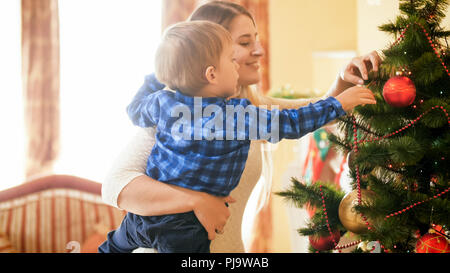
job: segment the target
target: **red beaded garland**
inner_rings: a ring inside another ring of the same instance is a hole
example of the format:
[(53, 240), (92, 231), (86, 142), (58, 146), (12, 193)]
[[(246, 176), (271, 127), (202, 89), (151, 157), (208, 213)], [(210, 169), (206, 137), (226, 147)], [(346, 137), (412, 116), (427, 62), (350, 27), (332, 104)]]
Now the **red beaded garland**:
[[(450, 119), (448, 114), (446, 110), (443, 106), (435, 106), (422, 114), (417, 118), (402, 128), (384, 136), (376, 138), (357, 140), (357, 132), (356, 119), (352, 114), (353, 126), (354, 140), (353, 145), (350, 144), (351, 149), (353, 149), (357, 154), (358, 150), (358, 144), (377, 141), (385, 139), (400, 133), (404, 130), (412, 126), (420, 120), (423, 116), (427, 114), (432, 110), (437, 109), (441, 109), (445, 114), (448, 120), (449, 127), (450, 125)], [(404, 209), (390, 214), (385, 217), (385, 220), (389, 218), (400, 214), (412, 208), (425, 202), (429, 201), (442, 195), (446, 193), (450, 190), (450, 186), (449, 188), (442, 192), (424, 201), (420, 201), (411, 205)], [(324, 214), (326, 219), (327, 227), (331, 236), (333, 236), (333, 232), (332, 232), (329, 224), (328, 217), (326, 210), (325, 200), (323, 195), (322, 186), (320, 184), (320, 192), (322, 200)], [(361, 204), (361, 198), (360, 175), (359, 168), (357, 165), (355, 166), (357, 178), (358, 204)], [(362, 241), (361, 240), (350, 243), (339, 247), (333, 238), (333, 242), (335, 246), (334, 249), (341, 251), (341, 249), (345, 248), (350, 247)], [(361, 213), (362, 218), (366, 223), (368, 230), (373, 230), (363, 213)], [(381, 249), (385, 252), (390, 252), (382, 245), (380, 241), (376, 241), (380, 244)]]
[[(430, 36), (427, 32), (425, 28), (419, 23), (417, 22), (415, 22), (413, 23), (421, 27), (424, 33), (427, 38), (429, 43), (439, 60), (440, 60), (441, 64), (444, 68), (447, 73), (448, 76), (450, 76), (450, 72), (448, 68), (445, 64), (439, 52), (436, 47), (437, 44), (433, 43), (433, 42)], [(406, 32), (409, 28), (412, 25), (408, 24), (403, 31), (402, 31), (400, 36), (392, 46), (393, 47), (397, 45), (404, 37)], [(442, 54), (445, 55), (445, 52)]]
[[(414, 125), (427, 114), (432, 110), (439, 109), (443, 111), (447, 117), (449, 126), (450, 126), (450, 119), (449, 115), (446, 109), (442, 106), (440, 106), (436, 105), (438, 106), (433, 106), (433, 107), (422, 114), (414, 120), (400, 129), (381, 137), (372, 138), (359, 140), (359, 141), (355, 140), (353, 143), (355, 144), (350, 146), (353, 150), (352, 146), (356, 146), (357, 144), (368, 143), (383, 140), (393, 136), (400, 133), (406, 129)], [(354, 128), (356, 128), (356, 121), (354, 121), (353, 129)], [(357, 151), (357, 147), (356, 150), (354, 151)]]
[[(322, 200), (323, 208), (324, 213), (328, 230), (335, 246), (334, 249), (339, 250), (337, 251), (341, 252), (341, 249), (350, 247), (357, 244), (361, 242), (361, 240), (346, 244), (342, 246), (338, 246), (333, 237), (333, 233), (329, 224), (328, 217), (326, 209), (325, 201), (322, 188), (322, 184), (319, 187)], [(361, 196), (360, 179), (359, 168), (360, 167), (356, 166), (357, 170), (357, 176), (358, 200), (359, 205), (361, 202)], [(357, 137), (356, 120), (354, 116), (352, 116), (353, 120), (353, 124), (355, 141), (354, 149), (356, 153), (358, 151), (357, 144)], [(368, 225), (368, 230), (371, 230), (370, 224), (368, 222), (366, 217), (361, 213), (361, 215), (366, 223), (367, 227)], [(378, 240), (378, 244), (379, 242), (381, 247), (386, 253), (387, 251), (382, 244)]]
[[(328, 217), (326, 209), (325, 200), (323, 195), (322, 186), (321, 184), (319, 187), (323, 205), (323, 209), (326, 220), (327, 227), (331, 237), (335, 246), (334, 249), (338, 250), (339, 252), (340, 253), (341, 253), (341, 249), (348, 248), (355, 245), (360, 243), (362, 240), (355, 241), (350, 243), (339, 246), (337, 246), (337, 244), (333, 236), (333, 233), (329, 224)], [(378, 243), (380, 243), (381, 248), (386, 252), (388, 252), (388, 250), (385, 250), (384, 246), (378, 241)], [(366, 225), (368, 225), (368, 222), (366, 222)], [(319, 251), (316, 251), (316, 253), (319, 253)], [(365, 219), (363, 220), (368, 220), (364, 217)], [(360, 198), (360, 193), (359, 196)], [(369, 229), (370, 231), (370, 226)]]
[(336, 246), (335, 249), (341, 249), (348, 248), (355, 245), (360, 243), (361, 241), (362, 243), (362, 240), (358, 240), (347, 244), (345, 244), (341, 246)]
[(341, 249), (348, 248), (357, 244), (361, 242), (362, 240), (355, 241), (350, 243), (339, 246), (337, 246), (337, 244), (334, 238), (334, 233), (333, 233), (329, 224), (328, 217), (326, 209), (325, 201), (322, 188), (322, 185), (319, 186), (319, 187), (323, 205), (323, 209), (326, 220), (327, 227), (335, 247), (333, 248), (339, 251), (339, 253), (341, 253)]
[[(361, 204), (361, 199), (360, 174), (358, 165), (356, 165), (355, 170), (356, 168), (357, 180), (358, 202), (358, 204)], [(353, 124), (354, 134), (354, 144), (355, 142), (354, 149), (356, 155), (358, 151), (357, 145), (358, 141), (357, 138), (356, 119), (354, 115), (352, 115)], [(361, 215), (366, 224), (368, 230), (370, 231), (374, 228), (372, 227), (371, 227), (367, 219), (363, 213), (361, 213)], [(380, 241), (377, 241), (380, 245), (384, 252), (389, 252), (385, 248), (381, 243)]]
[[(357, 165), (355, 166), (357, 178), (357, 184), (358, 200), (358, 204), (359, 206), (362, 202), (361, 195), (360, 178), (360, 175), (359, 166)], [(357, 138), (356, 119), (353, 115), (352, 117), (353, 121), (354, 137), (354, 144), (355, 142), (354, 149), (356, 155), (358, 151), (357, 144), (358, 143)], [(367, 220), (367, 219), (363, 213), (361, 213), (361, 216), (364, 221), (365, 221), (367, 226), (370, 231), (371, 229), (371, 228)]]
[[(328, 217), (326, 209), (325, 201), (322, 188), (322, 185), (319, 186), (319, 187), (322, 200), (324, 215), (325, 215), (326, 223), (328, 230), (334, 245), (335, 250), (336, 249), (337, 243), (335, 240), (334, 235), (329, 224)], [(340, 249), (339, 252), (341, 252)]]
[[(371, 142), (382, 140), (390, 137), (395, 135), (412, 126), (420, 120), (423, 116), (427, 114), (432, 110), (437, 109), (441, 109), (445, 114), (448, 120), (449, 127), (450, 125), (450, 119), (448, 114), (446, 110), (443, 106), (435, 106), (422, 114), (417, 118), (402, 128), (393, 132), (382, 137), (368, 139), (363, 139), (359, 141), (357, 139), (356, 118), (353, 115), (352, 118), (353, 120), (354, 144), (352, 148), (357, 154), (358, 150), (357, 145), (362, 143)], [(425, 201), (418, 202), (402, 210), (390, 214), (385, 217), (385, 220), (389, 218), (400, 214), (414, 207), (423, 203), (431, 200), (448, 192), (450, 189), (449, 187), (448, 189), (432, 197)], [(360, 205), (361, 201), (360, 176), (358, 165), (356, 166), (357, 182), (358, 198), (358, 202)], [(366, 223), (368, 230), (372, 229), (366, 217), (361, 213), (361, 215)], [(388, 251), (380, 242), (380, 245), (384, 252), (388, 252)]]
[(449, 190), (450, 192), (450, 187), (438, 194), (425, 200), (417, 202), (405, 208), (394, 213), (389, 214), (385, 216), (385, 220), (387, 220), (389, 218), (403, 213), (410, 209), (411, 209), (416, 206), (430, 201), (439, 197), (444, 194), (446, 194)]

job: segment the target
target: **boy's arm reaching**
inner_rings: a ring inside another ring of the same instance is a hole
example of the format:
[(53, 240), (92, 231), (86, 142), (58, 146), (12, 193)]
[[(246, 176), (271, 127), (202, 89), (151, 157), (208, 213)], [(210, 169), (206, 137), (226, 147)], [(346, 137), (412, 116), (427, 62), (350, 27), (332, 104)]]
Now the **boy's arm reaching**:
[[(297, 109), (269, 110), (252, 106), (248, 100), (244, 100), (244, 103), (249, 112), (259, 113), (256, 115), (249, 114), (245, 119), (248, 130), (239, 130), (238, 125), (237, 132), (238, 139), (265, 139), (273, 143), (275, 143), (284, 138), (289, 139), (296, 139), (301, 137), (308, 133), (312, 132), (337, 118), (346, 114), (346, 112), (361, 104), (375, 104), (376, 102), (372, 92), (368, 89), (356, 86), (348, 89), (336, 97), (330, 97)], [(252, 129), (257, 131), (257, 134), (251, 134)]]
[[(342, 107), (340, 102), (332, 97), (327, 98), (297, 109), (286, 109), (280, 110), (276, 109), (269, 111), (270, 110), (261, 109), (260, 117), (267, 120), (267, 132), (271, 132), (269, 141), (275, 143), (282, 139), (297, 139), (321, 127), (335, 119), (346, 114)], [(262, 129), (258, 128), (258, 132)]]

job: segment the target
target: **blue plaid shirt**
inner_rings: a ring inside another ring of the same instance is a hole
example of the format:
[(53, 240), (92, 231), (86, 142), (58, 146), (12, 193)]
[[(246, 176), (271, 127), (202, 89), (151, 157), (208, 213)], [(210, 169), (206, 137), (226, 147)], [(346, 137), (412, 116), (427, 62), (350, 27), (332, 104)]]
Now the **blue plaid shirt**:
[[(156, 142), (152, 150), (147, 163), (146, 174), (159, 181), (219, 196), (227, 196), (237, 185), (243, 172), (248, 155), (251, 139), (260, 139), (268, 136), (263, 134), (271, 131), (271, 118), (278, 118), (279, 139), (296, 139), (319, 128), (338, 117), (346, 114), (341, 105), (335, 98), (331, 97), (298, 109), (274, 110), (268, 110), (255, 107), (248, 99), (201, 98), (201, 114), (208, 105), (217, 105), (216, 109), (222, 109), (223, 131), (219, 127), (214, 130), (205, 130), (216, 115), (215, 113), (208, 116), (195, 116), (194, 97), (185, 95), (178, 91), (158, 90), (165, 87), (155, 79), (154, 74), (146, 77), (146, 82), (127, 109), (129, 115), (134, 124), (141, 127), (157, 127)], [(256, 112), (259, 120), (266, 119), (266, 132), (258, 130), (251, 136), (249, 128), (258, 124), (258, 119), (250, 114), (245, 114), (245, 129), (239, 131), (237, 127), (238, 119), (237, 115), (226, 116), (226, 107), (241, 107), (246, 109), (249, 113)], [(179, 127), (180, 115), (171, 115), (174, 109), (189, 109), (191, 115), (188, 122)], [(176, 137), (172, 130), (179, 122), (177, 128), (189, 133), (189, 138)], [(232, 133), (233, 140), (227, 140), (227, 130), (227, 125), (233, 128)], [(269, 141), (276, 142), (277, 138), (270, 138)], [(205, 140), (215, 138), (215, 140)]]

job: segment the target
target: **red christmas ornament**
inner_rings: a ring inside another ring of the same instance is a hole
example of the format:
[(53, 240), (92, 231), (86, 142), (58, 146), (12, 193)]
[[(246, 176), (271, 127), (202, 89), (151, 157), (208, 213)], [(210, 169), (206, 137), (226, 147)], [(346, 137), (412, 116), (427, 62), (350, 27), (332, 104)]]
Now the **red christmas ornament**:
[(336, 243), (338, 243), (340, 239), (340, 234), (339, 230), (335, 230), (332, 234), (334, 236), (328, 235), (329, 236), (320, 237), (315, 235), (309, 236), (310, 245), (315, 249), (321, 251), (325, 251), (333, 249), (335, 245), (333, 241), (333, 238)]
[(424, 235), (417, 241), (416, 248), (416, 253), (450, 253), (450, 246), (446, 238), (443, 236), (437, 233), (428, 233)]
[(410, 105), (413, 103), (416, 96), (416, 89), (414, 84), (410, 78), (403, 76), (395, 76), (387, 81), (383, 89), (383, 96), (386, 102), (390, 105), (394, 107), (405, 107)]

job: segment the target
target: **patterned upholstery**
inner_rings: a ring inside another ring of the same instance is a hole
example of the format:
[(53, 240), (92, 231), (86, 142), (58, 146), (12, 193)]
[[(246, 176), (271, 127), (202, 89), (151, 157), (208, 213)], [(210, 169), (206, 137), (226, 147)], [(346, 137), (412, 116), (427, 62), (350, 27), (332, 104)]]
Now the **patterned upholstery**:
[(96, 182), (72, 176), (60, 175), (53, 175), (36, 179), (16, 187), (0, 192), (0, 234), (5, 233), (14, 249), (20, 252), (46, 253), (65, 252), (71, 252), (69, 245), (77, 244), (81, 245), (87, 238), (95, 232), (95, 226), (100, 224), (112, 230), (119, 226), (126, 212), (107, 205), (101, 201), (101, 184)]

